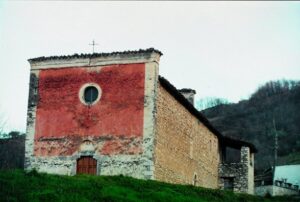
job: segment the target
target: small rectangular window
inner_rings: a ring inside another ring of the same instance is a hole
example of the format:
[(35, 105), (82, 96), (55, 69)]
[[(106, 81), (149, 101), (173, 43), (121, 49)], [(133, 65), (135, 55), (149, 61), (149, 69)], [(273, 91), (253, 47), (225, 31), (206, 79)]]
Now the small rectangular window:
[(229, 190), (233, 191), (233, 185), (234, 179), (231, 177), (227, 177), (229, 178), (223, 178), (224, 182), (224, 190)]

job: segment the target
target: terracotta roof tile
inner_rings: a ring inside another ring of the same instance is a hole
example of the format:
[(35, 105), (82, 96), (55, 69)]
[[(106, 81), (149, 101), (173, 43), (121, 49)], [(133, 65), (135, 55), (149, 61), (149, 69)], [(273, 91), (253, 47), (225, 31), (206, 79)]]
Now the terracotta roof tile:
[(104, 56), (124, 55), (130, 55), (148, 53), (153, 53), (153, 52), (163, 55), (162, 52), (156, 49), (152, 48), (147, 48), (149, 49), (143, 49), (132, 51), (123, 51), (119, 52), (101, 53), (83, 54), (64, 55), (60, 56), (39, 57), (35, 58), (28, 59), (29, 62), (34, 62), (39, 61), (50, 60), (65, 59), (84, 58), (92, 58)]

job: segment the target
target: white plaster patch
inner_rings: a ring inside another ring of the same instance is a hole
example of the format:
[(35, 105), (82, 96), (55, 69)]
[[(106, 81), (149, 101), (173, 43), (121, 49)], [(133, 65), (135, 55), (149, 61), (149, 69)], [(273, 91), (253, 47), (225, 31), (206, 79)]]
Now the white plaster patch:
[(149, 179), (154, 179), (154, 146), (156, 114), (155, 113), (156, 109), (155, 108), (157, 94), (158, 72), (158, 64), (154, 62), (150, 63), (146, 63), (145, 68), (145, 87), (144, 110), (143, 145), (143, 158), (146, 160), (144, 166), (145, 172), (144, 170), (144, 175)]
[(79, 152), (80, 151), (95, 151), (95, 148), (92, 142), (88, 140), (87, 140), (83, 141), (83, 142), (80, 146)]

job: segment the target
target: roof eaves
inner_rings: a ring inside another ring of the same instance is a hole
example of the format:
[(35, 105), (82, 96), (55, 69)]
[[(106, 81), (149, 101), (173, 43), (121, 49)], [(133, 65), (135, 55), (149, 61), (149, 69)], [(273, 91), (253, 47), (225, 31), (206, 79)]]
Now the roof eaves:
[(195, 116), (206, 126), (214, 133), (218, 136), (222, 136), (220, 132), (216, 130), (204, 116), (184, 97), (168, 80), (161, 76), (159, 76), (159, 80), (162, 86), (178, 101), (192, 114)]
[(28, 59), (29, 62), (35, 62), (48, 60), (67, 59), (87, 58), (104, 57), (108, 56), (125, 55), (131, 55), (147, 53), (156, 53), (160, 55), (161, 56), (163, 55), (162, 52), (156, 49), (152, 48), (147, 48), (149, 49), (142, 49), (131, 51), (130, 50), (126, 51), (122, 51), (106, 53), (101, 53), (83, 54), (76, 54), (78, 53), (71, 55), (53, 56), (45, 57), (45, 56), (34, 58)]

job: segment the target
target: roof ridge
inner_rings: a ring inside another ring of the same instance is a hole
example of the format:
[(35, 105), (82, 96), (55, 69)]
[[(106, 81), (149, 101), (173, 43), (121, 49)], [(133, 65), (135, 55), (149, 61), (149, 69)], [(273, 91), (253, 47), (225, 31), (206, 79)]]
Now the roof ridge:
[(94, 53), (87, 53), (83, 54), (83, 53), (80, 54), (76, 53), (72, 55), (51, 56), (49, 56), (45, 57), (45, 56), (28, 59), (29, 62), (41, 61), (46, 60), (65, 59), (78, 58), (93, 58), (103, 56), (121, 55), (130, 54), (150, 53), (157, 53), (161, 55), (159, 56), (163, 55), (162, 52), (156, 49), (151, 47), (151, 48), (135, 50), (119, 51), (110, 52)]

